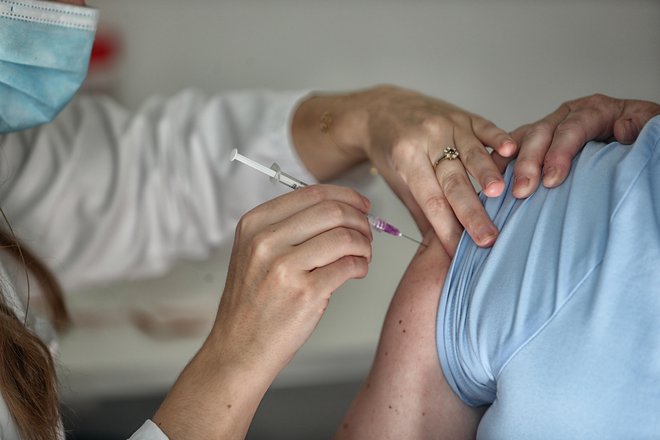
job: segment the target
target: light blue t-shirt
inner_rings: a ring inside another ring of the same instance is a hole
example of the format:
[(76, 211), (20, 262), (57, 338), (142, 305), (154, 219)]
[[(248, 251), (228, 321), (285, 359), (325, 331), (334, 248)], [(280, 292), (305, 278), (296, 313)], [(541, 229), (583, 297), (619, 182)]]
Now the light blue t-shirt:
[(502, 232), (492, 249), (479, 248), (464, 234), (445, 282), (437, 320), (437, 346), (445, 377), (456, 394), (470, 406), (490, 405), (478, 428), (478, 439), (660, 439), (660, 115), (648, 122), (633, 146), (590, 142), (575, 160), (567, 182), (555, 189), (539, 188), (529, 199), (517, 200), (511, 194), (512, 166), (506, 172), (507, 189), (501, 197), (484, 199), (485, 209)]

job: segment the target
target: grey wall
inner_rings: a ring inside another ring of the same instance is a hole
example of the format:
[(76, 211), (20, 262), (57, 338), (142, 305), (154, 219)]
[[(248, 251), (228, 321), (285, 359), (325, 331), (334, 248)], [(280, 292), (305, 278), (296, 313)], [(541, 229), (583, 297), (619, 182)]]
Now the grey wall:
[(271, 0), (89, 0), (103, 10), (103, 20), (121, 30), (127, 43), (124, 64), (120, 72), (122, 100), (133, 107), (151, 93), (170, 93), (186, 86), (198, 86), (210, 92), (239, 88), (320, 89), (347, 89), (385, 82), (404, 85), (448, 99), (509, 128), (547, 113), (564, 100), (597, 92), (623, 97), (645, 97), (660, 101), (660, 3), (656, 0), (451, 0), (369, 1)]
[[(211, 92), (244, 88), (341, 90), (392, 82), (441, 97), (487, 117), (508, 130), (547, 114), (563, 101), (596, 92), (625, 97), (660, 100), (660, 0), (408, 0), (328, 1), (312, 0), (88, 0), (101, 9), (104, 26), (120, 33), (125, 42), (125, 54), (113, 78), (119, 99), (133, 109), (151, 93), (170, 94), (190, 85)], [(415, 246), (379, 236), (374, 242), (374, 256), (367, 280), (352, 282), (336, 293), (316, 332), (276, 383), (280, 387), (356, 381), (367, 371), (386, 307)], [(80, 329), (62, 341), (62, 361), (68, 399), (164, 392), (200, 341), (176, 342), (148, 341), (143, 335), (125, 337), (126, 330)], [(222, 285), (227, 257), (225, 248), (210, 262), (181, 265), (164, 279), (119, 286), (70, 298), (74, 310), (96, 301), (95, 309), (109, 300), (130, 304), (141, 292), (146, 305), (155, 295), (178, 298), (182, 291), (215, 301)], [(414, 228), (405, 211), (381, 183), (375, 190), (374, 211), (410, 232)], [(307, 396), (298, 400), (318, 413), (319, 421), (328, 418), (323, 406), (309, 403)], [(276, 439), (273, 423), (259, 422), (255, 432), (269, 432)], [(285, 420), (284, 438), (293, 438), (290, 426), (299, 412), (292, 410), (292, 422)], [(347, 392), (333, 401), (341, 408), (350, 398)], [(120, 416), (97, 411), (116, 425)], [(150, 416), (150, 406), (136, 420)], [(92, 438), (100, 438), (98, 425)], [(109, 311), (122, 307), (113, 303)]]
[[(101, 9), (103, 24), (120, 33), (125, 41), (125, 54), (116, 76), (118, 98), (132, 108), (153, 93), (170, 94), (190, 85), (212, 92), (241, 88), (310, 89), (350, 89), (378, 83), (396, 83), (439, 96), (485, 116), (507, 129), (547, 114), (565, 100), (597, 92), (623, 97), (645, 98), (660, 101), (660, 0), (451, 0), (369, 1), (273, 0), (89, 0)], [(354, 367), (330, 352), (351, 357), (351, 351), (375, 346), (386, 306), (415, 247), (383, 236), (374, 242), (374, 256), (368, 279), (350, 283), (335, 295), (321, 324), (296, 361), (311, 359), (312, 371), (334, 370), (336, 376), (342, 365), (348, 370), (366, 369), (370, 354)], [(370, 193), (375, 194), (374, 211), (409, 232), (415, 228), (399, 203), (382, 184)], [(164, 285), (173, 285), (201, 269), (180, 268), (165, 281), (154, 284), (156, 292)], [(226, 255), (209, 264), (221, 287)], [(200, 281), (189, 288), (209, 291), (214, 298), (219, 287)], [(303, 374), (291, 371), (285, 383), (299, 381)], [(73, 361), (78, 346), (72, 342), (68, 360)]]

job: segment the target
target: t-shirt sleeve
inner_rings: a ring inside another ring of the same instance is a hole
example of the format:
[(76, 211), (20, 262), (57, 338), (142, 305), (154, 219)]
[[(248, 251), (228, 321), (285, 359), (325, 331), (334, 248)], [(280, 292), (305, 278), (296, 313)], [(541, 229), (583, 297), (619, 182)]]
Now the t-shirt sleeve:
[[(437, 317), (437, 348), (444, 375), (455, 393), (468, 405), (475, 406), (490, 404), (495, 400), (500, 385), (498, 381), (510, 361), (557, 316), (579, 291), (590, 291), (581, 287), (600, 278), (592, 276), (599, 269), (611, 240), (612, 222), (627, 199), (644, 195), (646, 190), (636, 188), (640, 181), (654, 176), (648, 172), (650, 163), (657, 159), (660, 134), (660, 115), (647, 123), (633, 146), (611, 143), (589, 142), (573, 162), (571, 173), (562, 185), (554, 189), (540, 187), (528, 199), (516, 199), (512, 194), (512, 163), (505, 173), (506, 189), (500, 197), (482, 199), (486, 211), (500, 231), (498, 239), (492, 248), (480, 248), (464, 233), (445, 281)], [(632, 235), (640, 232), (631, 227)]]

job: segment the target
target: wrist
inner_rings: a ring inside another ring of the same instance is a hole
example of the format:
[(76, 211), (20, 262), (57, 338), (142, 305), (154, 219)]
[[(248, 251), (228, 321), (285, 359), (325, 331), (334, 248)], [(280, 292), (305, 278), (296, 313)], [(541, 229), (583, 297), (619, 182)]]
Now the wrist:
[[(368, 132), (370, 111), (369, 110), (369, 105), (372, 98), (372, 89), (367, 89), (342, 95), (338, 95), (333, 102), (321, 117), (329, 114), (331, 121), (325, 132), (332, 140), (347, 156), (356, 158), (356, 160), (363, 160), (367, 158), (367, 146), (369, 142)], [(321, 121), (320, 127), (322, 131), (323, 122)]]
[(214, 365), (213, 370), (225, 378), (230, 378), (238, 383), (250, 383), (250, 389), (266, 391), (282, 368), (278, 365), (272, 365), (268, 361), (268, 356), (264, 356), (264, 349), (240, 337), (223, 337), (223, 332), (214, 327), (200, 349), (196, 357), (200, 357), (200, 364), (207, 365)]
[(292, 128), (292, 138), (299, 157), (311, 173), (319, 180), (326, 180), (334, 177), (363, 161), (367, 158), (366, 149), (368, 121), (367, 111), (365, 106), (367, 90), (346, 94), (315, 94), (310, 96), (299, 105), (294, 114)]
[(240, 359), (227, 355), (211, 334), (207, 340), (183, 371), (152, 419), (168, 437), (174, 440), (181, 439), (193, 440), (211, 438), (227, 439), (244, 438), (250, 423), (263, 396), (272, 382), (272, 378), (254, 369)]

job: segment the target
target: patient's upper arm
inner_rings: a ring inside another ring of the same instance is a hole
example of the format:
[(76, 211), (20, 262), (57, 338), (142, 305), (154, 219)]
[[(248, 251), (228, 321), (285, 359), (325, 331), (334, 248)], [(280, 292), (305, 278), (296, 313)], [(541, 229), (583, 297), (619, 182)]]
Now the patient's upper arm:
[(371, 370), (342, 424), (338, 429), (336, 438), (343, 439), (395, 438), (400, 439), (450, 439), (473, 438), (484, 410), (468, 407), (451, 390), (444, 377), (437, 354), (435, 334), (435, 326), (440, 294), (450, 259), (438, 241), (434, 237), (427, 249), (423, 248), (416, 254), (402, 279), (388, 310), (375, 360)]

